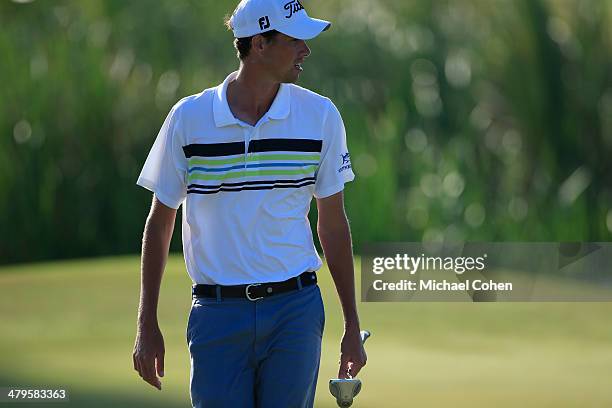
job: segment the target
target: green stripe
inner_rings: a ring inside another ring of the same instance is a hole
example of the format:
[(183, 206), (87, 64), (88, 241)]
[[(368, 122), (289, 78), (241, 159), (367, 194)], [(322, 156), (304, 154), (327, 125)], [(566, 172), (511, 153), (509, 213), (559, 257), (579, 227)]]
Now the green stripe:
[[(318, 161), (320, 158), (320, 154), (300, 155), (276, 154), (252, 154), (247, 157), (247, 162), (260, 161), (287, 160), (295, 160)], [(244, 162), (244, 157), (235, 157), (237, 158), (225, 159), (203, 159), (189, 158), (189, 166), (202, 165), (220, 165)]]
[(194, 180), (222, 180), (232, 178), (255, 176), (272, 176), (297, 175), (308, 174), (315, 171), (317, 166), (309, 166), (295, 170), (258, 170), (234, 171), (221, 174), (191, 174), (188, 179), (190, 182)]

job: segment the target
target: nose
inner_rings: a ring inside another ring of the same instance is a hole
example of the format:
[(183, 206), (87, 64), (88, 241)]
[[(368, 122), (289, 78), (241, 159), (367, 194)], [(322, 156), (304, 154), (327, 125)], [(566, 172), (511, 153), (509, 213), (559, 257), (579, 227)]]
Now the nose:
[(311, 50), (310, 49), (304, 40), (301, 41), (301, 47), (302, 45), (300, 52), (301, 58), (305, 58), (309, 56), (311, 54)]

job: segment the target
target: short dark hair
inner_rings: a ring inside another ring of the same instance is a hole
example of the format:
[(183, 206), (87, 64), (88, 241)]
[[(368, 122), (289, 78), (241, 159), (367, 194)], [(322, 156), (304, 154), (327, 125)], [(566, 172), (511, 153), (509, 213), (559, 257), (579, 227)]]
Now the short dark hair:
[[(252, 39), (254, 36), (249, 37), (235, 38), (233, 43), (234, 47), (237, 51), (237, 56), (240, 60), (244, 60), (248, 55), (250, 51), (252, 43)], [(279, 33), (275, 30), (271, 30), (260, 34), (269, 42)], [(231, 16), (227, 15), (224, 20), (224, 23), (228, 30), (232, 31), (232, 27), (230, 21)]]

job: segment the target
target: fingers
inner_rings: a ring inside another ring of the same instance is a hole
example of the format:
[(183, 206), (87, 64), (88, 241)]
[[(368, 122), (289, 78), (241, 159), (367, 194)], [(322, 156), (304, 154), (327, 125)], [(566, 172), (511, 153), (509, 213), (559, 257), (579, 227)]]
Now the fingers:
[(155, 373), (155, 357), (145, 358), (143, 362), (141, 359), (141, 372), (143, 380), (155, 387), (161, 390), (161, 383)]
[(343, 355), (341, 357), (339, 370), (337, 378), (342, 379), (350, 378), (349, 371), (350, 365), (353, 365), (352, 364), (347, 356)]
[(160, 330), (156, 325), (152, 326), (141, 326), (139, 323), (138, 331), (133, 353), (134, 365), (135, 370), (139, 373), (143, 380), (161, 391), (161, 382), (156, 373), (161, 377), (164, 375), (164, 344), (163, 337)]
[(350, 375), (353, 377), (357, 376), (361, 369), (365, 364), (365, 362), (362, 363), (364, 364), (355, 363), (357, 362), (352, 362), (350, 367), (349, 370)]
[(161, 354), (157, 356), (156, 363), (156, 367), (158, 376), (160, 377), (164, 377), (164, 355), (162, 352)]
[(365, 350), (362, 349), (362, 355), (357, 358), (343, 354), (341, 355), (340, 364), (339, 370), (337, 378), (342, 379), (355, 377), (361, 371), (362, 367), (366, 365), (367, 357)]
[(358, 374), (361, 369), (366, 365), (367, 360), (367, 356), (364, 349), (362, 347), (362, 357), (352, 362), (352, 365), (350, 369), (350, 374), (354, 377)]
[(143, 380), (153, 386), (159, 390), (162, 389), (160, 380), (156, 375), (156, 368), (155, 370), (156, 363), (158, 368), (158, 373), (160, 366), (163, 374), (163, 362), (160, 363), (155, 360), (160, 361), (159, 358), (152, 357), (145, 355), (134, 354), (133, 356), (135, 369), (139, 374)]

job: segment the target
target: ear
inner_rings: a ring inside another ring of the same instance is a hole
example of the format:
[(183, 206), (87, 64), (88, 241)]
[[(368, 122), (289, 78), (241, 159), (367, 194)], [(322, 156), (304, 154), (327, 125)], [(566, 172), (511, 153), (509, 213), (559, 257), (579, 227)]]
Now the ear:
[(261, 54), (264, 50), (267, 44), (265, 39), (262, 35), (258, 34), (252, 38), (251, 43), (251, 50), (254, 54), (261, 55)]

